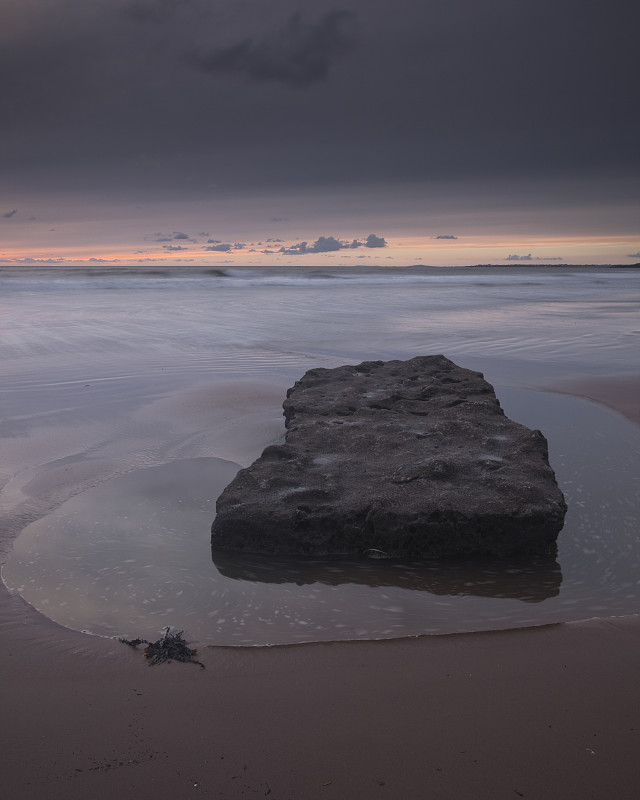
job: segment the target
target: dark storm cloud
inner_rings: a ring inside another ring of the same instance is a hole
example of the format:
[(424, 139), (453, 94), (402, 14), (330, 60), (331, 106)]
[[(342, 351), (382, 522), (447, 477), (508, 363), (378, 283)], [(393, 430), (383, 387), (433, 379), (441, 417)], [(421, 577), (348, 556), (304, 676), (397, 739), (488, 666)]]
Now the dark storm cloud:
[[(318, 0), (312, 10), (298, 0), (14, 0), (0, 2), (0, 169), (10, 189), (38, 187), (96, 188), (156, 197), (159, 190), (173, 193), (210, 192), (213, 179), (220, 190), (283, 186), (306, 189), (342, 184), (515, 178), (520, 181), (532, 175), (623, 176), (625, 196), (638, 195), (630, 183), (640, 172), (638, 78), (640, 71), (637, 37), (640, 6), (627, 0), (483, 0), (396, 0), (334, 0)], [(287, 209), (276, 210), (272, 222), (287, 222)]]
[(122, 8), (122, 14), (126, 17), (140, 21), (158, 23), (165, 21), (168, 17), (174, 15), (176, 11), (183, 7), (194, 6), (193, 0), (129, 0)]
[(250, 38), (245, 39), (195, 58), (195, 62), (205, 71), (212, 74), (234, 73), (253, 80), (278, 82), (297, 88), (303, 88), (326, 78), (332, 62), (352, 51), (355, 44), (355, 14), (346, 10), (337, 9), (326, 12), (315, 21), (307, 21), (302, 12), (297, 11), (291, 14), (282, 28), (257, 40)]

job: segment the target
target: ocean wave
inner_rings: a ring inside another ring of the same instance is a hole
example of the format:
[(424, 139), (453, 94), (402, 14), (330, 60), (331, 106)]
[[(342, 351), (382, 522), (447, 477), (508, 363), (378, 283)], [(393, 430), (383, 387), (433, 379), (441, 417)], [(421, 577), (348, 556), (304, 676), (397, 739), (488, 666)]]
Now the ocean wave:
[[(414, 284), (441, 285), (458, 285), (465, 284), (481, 286), (540, 285), (552, 280), (565, 279), (587, 271), (579, 268), (561, 267), (514, 268), (510, 267), (483, 267), (445, 268), (416, 266), (408, 267), (343, 267), (335, 268), (283, 267), (186, 267), (147, 268), (134, 267), (93, 268), (89, 267), (13, 268), (0, 268), (0, 291), (71, 291), (88, 289), (113, 290), (159, 289), (238, 288), (260, 286), (303, 287), (353, 285), (374, 286), (387, 285), (398, 286)], [(619, 279), (627, 276), (616, 271), (604, 268), (588, 268), (588, 275), (599, 282), (614, 274)]]

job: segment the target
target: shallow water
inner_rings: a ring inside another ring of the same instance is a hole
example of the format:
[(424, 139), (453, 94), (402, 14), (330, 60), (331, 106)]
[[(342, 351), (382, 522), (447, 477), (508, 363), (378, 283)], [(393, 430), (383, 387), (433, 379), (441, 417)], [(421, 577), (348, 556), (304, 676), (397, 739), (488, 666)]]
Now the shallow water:
[[(332, 275), (318, 271), (236, 270), (227, 276), (201, 271), (164, 273), (75, 270), (0, 271), (2, 400), (0, 509), (6, 534), (3, 547), (21, 530), (3, 574), (4, 581), (42, 612), (65, 625), (105, 635), (152, 636), (167, 623), (185, 629), (192, 638), (230, 645), (387, 636), (493, 628), (640, 611), (640, 548), (637, 535), (639, 432), (629, 423), (589, 402), (517, 388), (561, 377), (630, 373), (637, 367), (640, 296), (636, 274), (622, 271), (519, 268), (515, 270), (349, 271)], [(284, 433), (280, 406), (286, 390), (306, 369), (376, 358), (404, 358), (441, 351), (463, 366), (486, 372), (509, 416), (546, 433), (552, 462), (570, 506), (556, 561), (406, 564), (365, 560), (288, 562), (259, 559), (210, 558), (209, 531), (217, 494), (236, 471)]]
[[(68, 626), (103, 635), (154, 636), (165, 624), (187, 629), (194, 639), (225, 644), (245, 644), (364, 638), (501, 628), (640, 610), (640, 543), (630, 498), (638, 488), (640, 433), (611, 413), (579, 400), (504, 388), (500, 397), (531, 424), (542, 422), (552, 444), (551, 456), (570, 507), (556, 558), (409, 563), (366, 559), (288, 559), (215, 553), (211, 559), (209, 532), (216, 498), (239, 466), (213, 458), (186, 459), (129, 473), (72, 498), (53, 513), (25, 528), (4, 571), (4, 580), (43, 613)], [(584, 466), (596, 461), (598, 469)]]

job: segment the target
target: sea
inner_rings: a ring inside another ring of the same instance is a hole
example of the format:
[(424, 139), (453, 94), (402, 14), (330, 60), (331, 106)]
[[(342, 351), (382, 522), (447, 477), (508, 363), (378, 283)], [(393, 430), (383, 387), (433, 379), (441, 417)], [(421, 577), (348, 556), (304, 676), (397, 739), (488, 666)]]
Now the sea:
[[(501, 629), (640, 612), (640, 429), (611, 409), (554, 390), (569, 379), (594, 380), (637, 375), (640, 364), (640, 273), (635, 269), (524, 265), (503, 267), (432, 268), (308, 267), (0, 267), (0, 557), (5, 590), (60, 625), (98, 636), (154, 639), (165, 628), (183, 630), (190, 641), (241, 646), (398, 637)], [(550, 557), (406, 562), (365, 557), (291, 559), (211, 553), (210, 532), (217, 497), (241, 467), (249, 465), (267, 445), (284, 441), (282, 403), (287, 389), (309, 369), (441, 353), (487, 377), (509, 417), (541, 432), (548, 438), (551, 463), (569, 506), (557, 553)]]

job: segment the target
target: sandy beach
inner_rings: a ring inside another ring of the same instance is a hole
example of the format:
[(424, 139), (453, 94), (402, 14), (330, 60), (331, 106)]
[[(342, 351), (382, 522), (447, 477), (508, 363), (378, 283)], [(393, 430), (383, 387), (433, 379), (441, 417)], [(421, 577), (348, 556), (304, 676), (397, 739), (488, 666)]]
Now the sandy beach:
[[(640, 3), (477, 0), (311, 3), (288, 0), (0, 0), (0, 419), (0, 800), (638, 800), (640, 796), (640, 275), (638, 102)], [(197, 659), (145, 659), (145, 645), (174, 642), (178, 632)]]
[[(0, 672), (2, 676), (1, 795), (15, 800), (131, 796), (149, 798), (201, 796), (216, 798), (268, 797), (296, 800), (322, 798), (610, 798), (635, 798), (640, 777), (640, 688), (640, 616), (578, 622), (499, 632), (412, 638), (377, 642), (349, 642), (254, 648), (201, 647), (197, 655), (207, 667), (177, 663), (149, 667), (141, 653), (112, 640), (83, 635), (51, 623), (2, 587), (0, 594)], [(557, 390), (591, 398), (640, 423), (635, 391), (640, 381), (627, 378), (558, 385)]]

